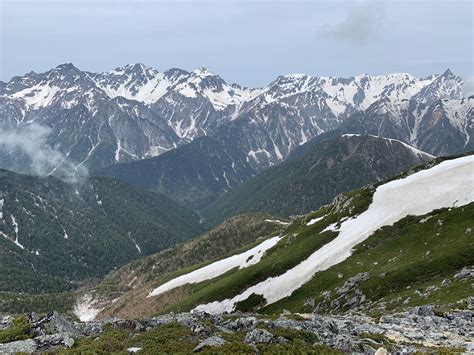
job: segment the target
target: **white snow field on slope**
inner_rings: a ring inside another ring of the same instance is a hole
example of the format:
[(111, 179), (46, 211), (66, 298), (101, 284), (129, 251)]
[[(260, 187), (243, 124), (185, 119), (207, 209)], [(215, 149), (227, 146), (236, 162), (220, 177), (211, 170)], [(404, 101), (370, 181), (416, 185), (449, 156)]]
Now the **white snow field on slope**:
[(266, 280), (255, 285), (233, 298), (197, 306), (194, 311), (205, 311), (209, 313), (233, 312), (236, 303), (246, 299), (253, 293), (265, 296), (268, 305), (291, 295), (294, 291), (310, 280), (317, 272), (325, 270), (347, 259), (351, 254), (353, 247), (365, 240), (374, 232), (384, 226), (390, 225), (409, 215), (423, 215), (440, 208), (463, 206), (474, 201), (474, 155), (445, 161), (429, 169), (421, 171), (402, 179), (392, 181), (378, 187), (373, 197), (373, 201), (366, 211), (352, 219), (348, 219), (342, 223), (337, 237), (316, 251), (308, 258), (283, 274)]
[(170, 290), (183, 285), (191, 283), (197, 283), (217, 277), (237, 267), (242, 269), (254, 264), (258, 263), (266, 251), (276, 245), (282, 238), (281, 236), (276, 236), (264, 241), (255, 247), (243, 253), (232, 256), (215, 262), (203, 267), (184, 275), (180, 276), (165, 283), (152, 291), (147, 297), (156, 296)]

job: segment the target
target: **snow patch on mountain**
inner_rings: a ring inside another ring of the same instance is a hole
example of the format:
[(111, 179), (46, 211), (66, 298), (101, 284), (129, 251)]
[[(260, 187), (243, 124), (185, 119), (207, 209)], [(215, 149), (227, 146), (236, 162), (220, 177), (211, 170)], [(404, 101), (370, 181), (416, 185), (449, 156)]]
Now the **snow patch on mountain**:
[(48, 106), (52, 102), (56, 94), (62, 89), (56, 86), (51, 86), (47, 84), (38, 84), (38, 85), (22, 90), (11, 95), (11, 97), (16, 99), (20, 99), (24, 101), (26, 105), (32, 108), (37, 109)]
[(402, 179), (391, 181), (378, 187), (374, 194), (372, 203), (366, 211), (359, 215), (342, 223), (337, 237), (316, 251), (308, 258), (283, 274), (276, 277), (272, 277), (249, 288), (242, 293), (230, 299), (199, 305), (193, 310), (214, 313), (228, 312), (233, 311), (236, 303), (245, 300), (253, 293), (264, 296), (268, 305), (286, 297), (314, 277), (317, 272), (325, 270), (347, 259), (351, 254), (354, 247), (365, 240), (377, 230), (384, 226), (391, 225), (409, 215), (423, 215), (440, 208), (457, 207), (474, 202), (474, 155), (464, 157), (445, 161), (429, 169), (423, 170)]
[(310, 221), (305, 224), (308, 226), (312, 225), (323, 219), (326, 215), (323, 216), (311, 219)]
[(242, 88), (236, 85), (229, 85), (223, 81), (220, 77), (212, 73), (206, 68), (200, 68), (196, 69), (191, 72), (179, 71), (179, 74), (172, 75), (167, 72), (160, 72), (150, 67), (145, 66), (142, 64), (128, 65), (122, 68), (117, 68), (111, 71), (91, 76), (97, 85), (104, 90), (109, 97), (114, 98), (120, 96), (131, 100), (135, 100), (150, 106), (168, 94), (175, 92), (187, 98), (196, 98), (200, 97), (208, 99), (213, 106), (215, 110), (220, 111), (231, 105), (237, 105), (244, 101), (251, 99), (257, 92), (256, 90)]
[(342, 137), (351, 137), (364, 136), (368, 136), (373, 137), (378, 139), (382, 139), (390, 143), (394, 142), (402, 145), (408, 149), (414, 154), (421, 157), (427, 157), (431, 159), (435, 159), (435, 156), (425, 152), (415, 147), (403, 142), (399, 140), (368, 134), (343, 134)]
[(458, 99), (453, 99), (441, 100), (440, 104), (442, 109), (446, 115), (451, 125), (460, 131), (464, 135), (466, 144), (470, 138), (469, 129), (468, 131), (469, 126), (474, 126), (474, 96), (472, 96), (468, 98)]
[(95, 82), (110, 98), (123, 97), (130, 100), (135, 100), (148, 105), (157, 101), (169, 91), (170, 87), (178, 81), (180, 77), (169, 78), (163, 73), (142, 64), (135, 64), (131, 65), (127, 65), (121, 68), (117, 68), (111, 71), (98, 74), (91, 74), (91, 77)]
[(157, 296), (165, 292), (180, 286), (191, 283), (197, 283), (217, 277), (235, 268), (242, 269), (255, 264), (259, 262), (267, 250), (276, 245), (282, 238), (281, 236), (276, 236), (264, 241), (255, 247), (243, 253), (239, 254), (223, 259), (184, 275), (171, 280), (153, 290), (147, 297)]

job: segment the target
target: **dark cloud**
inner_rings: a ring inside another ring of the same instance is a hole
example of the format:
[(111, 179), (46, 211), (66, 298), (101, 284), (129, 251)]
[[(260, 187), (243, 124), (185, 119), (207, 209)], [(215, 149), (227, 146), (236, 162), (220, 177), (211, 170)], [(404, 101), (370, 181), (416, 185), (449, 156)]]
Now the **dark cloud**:
[(360, 1), (353, 4), (349, 12), (344, 20), (335, 24), (326, 24), (321, 32), (323, 36), (357, 43), (364, 42), (375, 37), (383, 31), (384, 22), (383, 21), (383, 9), (381, 3), (377, 3), (374, 1)]

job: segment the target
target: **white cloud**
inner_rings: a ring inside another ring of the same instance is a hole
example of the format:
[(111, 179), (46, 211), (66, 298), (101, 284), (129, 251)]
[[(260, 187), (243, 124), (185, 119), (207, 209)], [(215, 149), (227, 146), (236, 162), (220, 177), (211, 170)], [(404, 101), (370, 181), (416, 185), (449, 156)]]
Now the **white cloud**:
[(22, 129), (0, 129), (0, 149), (8, 155), (25, 156), (29, 165), (29, 172), (42, 176), (54, 174), (64, 179), (65, 181), (75, 183), (87, 175), (87, 169), (82, 166), (75, 167), (73, 163), (62, 153), (54, 149), (47, 144), (47, 138), (51, 131), (48, 127), (33, 123)]

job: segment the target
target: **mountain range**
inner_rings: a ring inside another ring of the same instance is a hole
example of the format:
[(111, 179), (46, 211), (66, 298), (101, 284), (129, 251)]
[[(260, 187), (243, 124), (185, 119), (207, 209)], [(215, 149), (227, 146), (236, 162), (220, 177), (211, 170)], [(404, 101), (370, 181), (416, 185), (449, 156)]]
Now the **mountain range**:
[[(76, 167), (86, 167), (90, 170), (105, 168), (114, 164), (153, 157), (190, 142), (197, 137), (209, 136), (225, 145), (241, 152), (252, 169), (258, 172), (282, 161), (298, 147), (318, 135), (338, 128), (348, 133), (367, 133), (397, 139), (435, 155), (451, 154), (472, 149), (473, 109), (474, 98), (463, 97), (462, 80), (447, 69), (443, 74), (419, 78), (408, 74), (362, 75), (348, 78), (332, 77), (314, 77), (302, 74), (293, 74), (280, 76), (263, 88), (249, 88), (227, 83), (220, 77), (203, 67), (190, 72), (179, 69), (172, 69), (161, 72), (141, 64), (128, 65), (105, 73), (93, 73), (80, 70), (71, 64), (63, 64), (44, 73), (31, 72), (0, 84), (0, 127), (3, 131), (20, 130), (33, 123), (46, 127), (51, 130), (45, 142), (58, 151)], [(12, 148), (2, 150), (2, 167), (26, 172), (30, 169), (28, 163), (14, 158), (19, 154)]]
[[(42, 74), (30, 73), (0, 85), (0, 313), (36, 312), (20, 317), (0, 316), (0, 352), (61, 351), (103, 353), (221, 350), (232, 352), (284, 352), (383, 351), (432, 351), (436, 348), (462, 352), (474, 349), (470, 334), (472, 314), (474, 183), (472, 147), (473, 97), (463, 97), (461, 80), (449, 71), (422, 79), (405, 74), (343, 78), (318, 78), (297, 74), (282, 76), (264, 88), (251, 89), (229, 84), (203, 68), (190, 72), (177, 69), (160, 72), (142, 65), (131, 65), (106, 73), (83, 72), (68, 63)], [(81, 322), (69, 321), (54, 311), (58, 310)], [(51, 312), (41, 319), (35, 313)]]

